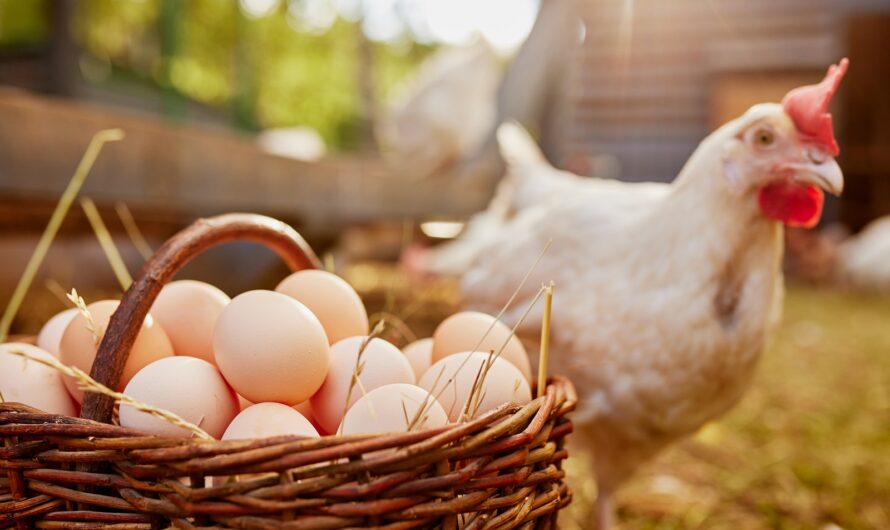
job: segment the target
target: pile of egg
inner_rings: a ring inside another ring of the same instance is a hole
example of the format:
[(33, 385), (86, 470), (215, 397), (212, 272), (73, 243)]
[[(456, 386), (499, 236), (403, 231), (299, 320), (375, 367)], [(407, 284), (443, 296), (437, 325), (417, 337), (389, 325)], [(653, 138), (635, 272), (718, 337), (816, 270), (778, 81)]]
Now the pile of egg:
[[(219, 440), (242, 439), (284, 435), (316, 437), (321, 435), (387, 433), (438, 427), (459, 421), (469, 408), (473, 418), (508, 402), (525, 403), (530, 400), (531, 367), (525, 349), (509, 328), (488, 314), (466, 311), (450, 316), (437, 327), (433, 336), (407, 345), (402, 350), (381, 338), (369, 338), (369, 320), (361, 299), (347, 282), (326, 271), (310, 270), (292, 273), (273, 290), (251, 290), (232, 298), (208, 283), (186, 280), (171, 282), (163, 288), (143, 323), (124, 368), (119, 390), (140, 402), (175, 413)], [(0, 390), (7, 401), (21, 402), (51, 413), (75, 415), (84, 396), (74, 380), (47, 366), (9, 353), (14, 347), (36, 356), (53, 356), (88, 373), (97, 352), (95, 333), (79, 310), (69, 309), (51, 318), (37, 336), (37, 346), (19, 343), (0, 344)], [(118, 412), (120, 425), (162, 436), (191, 436), (188, 430), (123, 404)], [(86, 306), (99, 333), (103, 332), (119, 302), (105, 299)], [(483, 380), (473, 407), (467, 407), (480, 367), (504, 346)]]

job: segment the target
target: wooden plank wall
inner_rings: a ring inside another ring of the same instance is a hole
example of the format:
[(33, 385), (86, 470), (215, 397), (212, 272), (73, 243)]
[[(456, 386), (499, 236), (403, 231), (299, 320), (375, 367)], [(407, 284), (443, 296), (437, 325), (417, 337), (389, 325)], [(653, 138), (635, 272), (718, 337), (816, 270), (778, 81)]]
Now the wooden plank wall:
[(840, 219), (856, 230), (874, 218), (890, 214), (890, 12), (878, 15), (871, 13), (851, 16), (847, 25), (846, 37), (851, 60), (855, 60), (855, 68), (851, 68), (845, 83), (843, 120), (839, 123), (839, 135), (843, 142), (840, 162), (844, 170), (847, 183)]
[(606, 151), (619, 157), (623, 180), (672, 180), (697, 144), (713, 128), (712, 98), (714, 83), (724, 73), (785, 71), (792, 70), (806, 76), (816, 76), (839, 55), (839, 29), (831, 0), (588, 0), (583, 4), (586, 32), (569, 94), (573, 107), (564, 157), (575, 151)]
[(467, 215), (485, 206), (491, 190), (471, 188), (450, 179), (411, 180), (410, 168), (390, 168), (374, 157), (340, 156), (308, 163), (263, 153), (251, 140), (226, 132), (193, 125), (170, 123), (153, 116), (38, 96), (12, 90), (0, 90), (0, 201), (57, 200), (94, 132), (103, 128), (120, 127), (128, 134), (124, 141), (106, 146), (82, 192), (100, 202), (124, 201), (134, 209), (192, 217), (228, 211), (253, 211), (298, 221), (307, 229), (334, 233), (351, 224), (378, 220)]

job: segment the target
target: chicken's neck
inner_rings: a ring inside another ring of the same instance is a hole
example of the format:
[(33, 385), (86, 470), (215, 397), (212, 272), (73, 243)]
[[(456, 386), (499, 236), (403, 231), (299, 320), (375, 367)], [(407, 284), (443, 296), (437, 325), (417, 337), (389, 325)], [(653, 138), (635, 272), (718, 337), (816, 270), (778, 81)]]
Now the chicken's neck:
[(661, 425), (666, 437), (690, 433), (705, 422), (723, 413), (738, 401), (748, 384), (766, 341), (767, 332), (779, 313), (782, 290), (781, 260), (782, 248), (782, 226), (760, 214), (755, 197), (737, 193), (723, 183), (722, 164), (712, 153), (699, 154), (690, 160), (671, 192), (637, 230), (638, 265), (623, 268), (634, 273), (634, 287), (644, 294), (632, 314), (639, 314), (642, 322), (656, 322), (651, 356), (658, 359), (663, 348), (671, 349), (671, 363), (680, 367), (684, 383), (682, 390), (668, 396)]
[(716, 267), (726, 266), (752, 251), (758, 252), (761, 258), (770, 257), (761, 266), (771, 268), (777, 267), (782, 253), (782, 225), (762, 215), (754, 192), (735, 189), (725, 175), (718, 142), (709, 139), (694, 153), (673, 185), (672, 191), (655, 213), (654, 223), (667, 223), (671, 228), (672, 235), (666, 238), (659, 237), (670, 246), (653, 242), (656, 246), (673, 254), (684, 251), (694, 253), (689, 259), (698, 259), (700, 265), (711, 264)]
[[(719, 147), (712, 141), (709, 146), (705, 142), (691, 158), (673, 185), (673, 190), (642, 227), (639, 236), (650, 253), (648, 258), (661, 264), (652, 280), (654, 286), (683, 284), (690, 298), (705, 295), (713, 298), (714, 314), (734, 324), (740, 312), (762, 312), (767, 315), (772, 313), (781, 291), (782, 225), (762, 215), (753, 192), (735, 190), (724, 175)], [(750, 322), (760, 333), (760, 322)]]

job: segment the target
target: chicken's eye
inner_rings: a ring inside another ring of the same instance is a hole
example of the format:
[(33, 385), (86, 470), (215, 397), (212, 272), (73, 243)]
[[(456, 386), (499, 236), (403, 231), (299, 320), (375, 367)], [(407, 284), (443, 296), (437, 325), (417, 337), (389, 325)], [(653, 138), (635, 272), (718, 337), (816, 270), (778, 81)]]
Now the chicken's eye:
[(760, 147), (767, 147), (771, 146), (774, 142), (775, 138), (773, 132), (767, 129), (759, 129), (755, 134), (755, 140), (756, 144)]

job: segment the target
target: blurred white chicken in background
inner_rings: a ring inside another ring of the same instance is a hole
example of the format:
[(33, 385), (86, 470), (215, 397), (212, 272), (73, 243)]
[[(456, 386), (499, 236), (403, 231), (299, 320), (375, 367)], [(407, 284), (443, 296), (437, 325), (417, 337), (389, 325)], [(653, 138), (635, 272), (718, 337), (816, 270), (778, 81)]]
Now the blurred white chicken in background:
[(890, 216), (886, 216), (872, 222), (856, 235), (848, 239), (839, 245), (837, 255), (836, 272), (839, 282), (859, 288), (886, 292), (890, 292)]
[(841, 225), (834, 224), (817, 231), (789, 231), (787, 239), (786, 271), (793, 277), (814, 284), (832, 285), (869, 292), (890, 293), (890, 215), (873, 220), (859, 232), (852, 235)]
[(449, 166), (477, 149), (494, 127), (496, 111), (496, 95), (501, 76), (501, 66), (492, 48), (481, 38), (475, 45), (464, 47), (442, 48), (425, 61), (404, 83), (396, 92), (389, 109), (384, 112), (378, 121), (377, 137), (386, 157), (401, 167), (410, 167), (414, 176), (425, 177)]
[(258, 134), (256, 140), (261, 149), (268, 153), (280, 156), (308, 162), (320, 160), (326, 153), (326, 145), (320, 134), (312, 127), (298, 126), (286, 128), (267, 129)]
[[(572, 376), (579, 393), (576, 439), (594, 447), (600, 529), (609, 528), (611, 494), (646, 460), (734, 406), (748, 387), (770, 327), (781, 311), (783, 226), (812, 228), (821, 218), (824, 191), (840, 194), (844, 178), (834, 158), (839, 153), (827, 107), (847, 68), (847, 60), (831, 68), (822, 83), (791, 90), (782, 102), (756, 105), (703, 140), (672, 184), (638, 184), (579, 177), (550, 166), (532, 139), (522, 128), (508, 123), (499, 129), (499, 139), (509, 173), (491, 207), (472, 222), (465, 236), (441, 249), (414, 256), (414, 266), (459, 274), (466, 305), (496, 314), (525, 277), (529, 265), (550, 240), (552, 244), (504, 317), (509, 324), (517, 323), (543, 282), (555, 281), (552, 370)], [(540, 325), (540, 314), (531, 314), (518, 332), (535, 335)]]
[(587, 178), (552, 167), (526, 131), (513, 122), (498, 129), (498, 138), (502, 154), (509, 169), (507, 177), (501, 180), (488, 209), (473, 216), (466, 225), (457, 243), (443, 245), (435, 249), (431, 260), (420, 247), (409, 248), (404, 257), (409, 270), (413, 270), (413, 259), (423, 260), (416, 267), (424, 272), (445, 275), (461, 275), (469, 271), (486, 247), (498, 244), (505, 234), (504, 228), (530, 211), (546, 212), (548, 208), (556, 208), (568, 198), (587, 196), (607, 209), (631, 208), (662, 197), (668, 192), (669, 185), (662, 183), (635, 183), (629, 188), (627, 184), (609, 177), (615, 173), (604, 172), (606, 176)]

